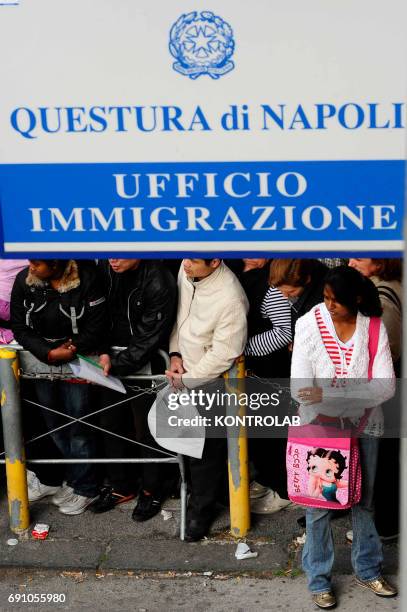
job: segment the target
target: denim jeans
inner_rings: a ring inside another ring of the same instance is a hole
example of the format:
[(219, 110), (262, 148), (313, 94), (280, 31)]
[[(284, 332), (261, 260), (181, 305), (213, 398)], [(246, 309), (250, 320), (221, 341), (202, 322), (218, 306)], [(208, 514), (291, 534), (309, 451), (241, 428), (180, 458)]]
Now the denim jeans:
[[(360, 457), (362, 473), (362, 493), (360, 503), (352, 507), (352, 515), (353, 537), (351, 557), (352, 565), (356, 576), (365, 581), (375, 579), (381, 575), (381, 567), (383, 559), (381, 542), (376, 530), (373, 518), (373, 496), (379, 444), (379, 439), (373, 437), (359, 438)], [(306, 515), (306, 541), (303, 552), (303, 568), (307, 576), (309, 589), (313, 594), (331, 590), (331, 573), (334, 560), (334, 545), (330, 519), (331, 511), (317, 508), (307, 508)]]
[[(90, 411), (90, 384), (40, 380), (35, 383), (37, 399), (43, 406), (57, 410), (77, 419), (83, 417)], [(97, 453), (95, 433), (92, 429), (79, 423), (74, 423), (62, 429), (51, 434), (54, 441), (64, 459), (78, 458), (82, 459), (95, 458)], [(75, 493), (88, 497), (94, 497), (98, 494), (97, 472), (94, 465), (84, 463), (82, 464), (67, 464), (65, 472), (67, 484), (73, 488)], [(48, 410), (43, 409), (43, 414), (47, 427), (52, 430), (68, 422), (66, 418)]]

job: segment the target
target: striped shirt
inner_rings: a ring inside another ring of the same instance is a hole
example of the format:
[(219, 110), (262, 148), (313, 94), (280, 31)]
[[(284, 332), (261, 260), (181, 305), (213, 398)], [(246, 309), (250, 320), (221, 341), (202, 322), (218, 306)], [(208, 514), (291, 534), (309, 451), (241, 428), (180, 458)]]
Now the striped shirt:
[(328, 354), (335, 366), (335, 371), (336, 377), (343, 378), (347, 376), (348, 372), (347, 368), (349, 367), (351, 361), (354, 344), (353, 338), (344, 344), (337, 336), (330, 316), (325, 306), (322, 305), (323, 311), (319, 308), (316, 309), (315, 313), (318, 326), (323, 342)]
[(256, 356), (266, 356), (288, 345), (292, 340), (291, 317), (291, 310), (289, 302), (279, 290), (274, 287), (270, 287), (267, 292), (262, 302), (260, 310), (262, 317), (269, 320), (271, 325), (269, 330), (253, 336), (248, 340), (245, 351), (245, 355)]

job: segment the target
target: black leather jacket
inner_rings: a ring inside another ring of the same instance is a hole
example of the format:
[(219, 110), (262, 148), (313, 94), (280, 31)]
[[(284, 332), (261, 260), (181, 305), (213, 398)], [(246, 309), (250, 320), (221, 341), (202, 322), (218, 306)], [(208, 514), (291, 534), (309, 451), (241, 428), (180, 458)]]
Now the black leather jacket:
[[(175, 317), (177, 302), (177, 290), (175, 280), (169, 271), (163, 266), (154, 262), (142, 260), (136, 270), (122, 274), (114, 272), (107, 261), (100, 262), (99, 267), (105, 281), (110, 317), (115, 317), (112, 309), (115, 293), (118, 289), (120, 283), (126, 282), (125, 288), (126, 302), (123, 307), (127, 314), (129, 329), (129, 340), (127, 348), (112, 356), (112, 374), (119, 375), (133, 374), (149, 362), (159, 348), (166, 348)], [(110, 340), (113, 347), (116, 343), (114, 337), (110, 336)]]
[(30, 273), (28, 268), (21, 271), (16, 277), (11, 296), (11, 326), (16, 340), (42, 362), (47, 363), (49, 351), (68, 339), (72, 339), (80, 354), (101, 353), (107, 351), (106, 330), (108, 324), (106, 302), (103, 288), (92, 266), (78, 264), (77, 260), (69, 260), (58, 291), (52, 288), (48, 282), (39, 280)]

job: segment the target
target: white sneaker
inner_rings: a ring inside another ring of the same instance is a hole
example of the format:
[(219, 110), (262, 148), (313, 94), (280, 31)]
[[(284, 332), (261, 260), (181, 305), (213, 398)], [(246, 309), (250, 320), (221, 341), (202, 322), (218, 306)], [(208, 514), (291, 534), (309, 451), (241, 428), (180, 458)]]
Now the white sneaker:
[(68, 486), (65, 481), (62, 486), (56, 493), (52, 498), (51, 501), (54, 505), (59, 506), (64, 505), (64, 503), (68, 501), (72, 496), (74, 493), (73, 487)]
[(268, 494), (258, 499), (254, 499), (251, 504), (251, 512), (258, 514), (271, 514), (279, 511), (291, 505), (292, 501), (281, 498), (277, 492), (271, 490)]
[(271, 490), (269, 487), (261, 485), (261, 484), (255, 481), (251, 481), (249, 489), (250, 499), (256, 499), (261, 498), (267, 495)]
[(41, 483), (35, 473), (31, 470), (27, 470), (28, 498), (29, 502), (34, 502), (44, 498), (48, 496), (54, 495), (58, 490), (59, 492), (60, 487), (50, 486)]
[(59, 506), (59, 511), (64, 514), (69, 515), (78, 515), (83, 513), (92, 502), (96, 500), (98, 496), (94, 497), (89, 497), (83, 496), (73, 493), (71, 497), (64, 504)]

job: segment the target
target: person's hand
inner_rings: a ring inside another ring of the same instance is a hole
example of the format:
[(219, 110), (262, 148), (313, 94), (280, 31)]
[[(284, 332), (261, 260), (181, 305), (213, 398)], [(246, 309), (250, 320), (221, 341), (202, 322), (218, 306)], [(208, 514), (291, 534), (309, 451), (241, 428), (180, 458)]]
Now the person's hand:
[(72, 344), (72, 338), (59, 346), (51, 350), (48, 354), (48, 363), (67, 362), (71, 361), (75, 358), (76, 350), (77, 350), (76, 346)]
[(166, 370), (165, 373), (167, 377), (169, 385), (174, 388), (177, 389), (181, 390), (185, 387), (182, 381), (182, 374), (178, 372), (175, 372), (170, 370)]
[(298, 395), (300, 402), (306, 405), (310, 405), (314, 404), (321, 403), (323, 398), (323, 389), (320, 387), (307, 387), (299, 390)]
[(109, 355), (107, 354), (101, 354), (99, 357), (99, 365), (103, 368), (103, 372), (105, 376), (108, 376), (111, 368), (111, 360)]
[(182, 358), (181, 358), (177, 356), (172, 356), (171, 358), (169, 372), (173, 373), (184, 374), (185, 372), (185, 368), (184, 370), (183, 363)]

